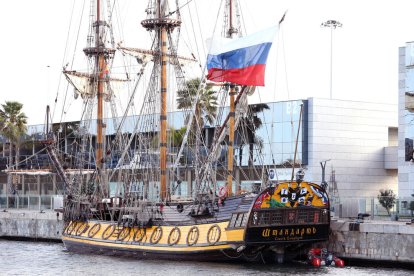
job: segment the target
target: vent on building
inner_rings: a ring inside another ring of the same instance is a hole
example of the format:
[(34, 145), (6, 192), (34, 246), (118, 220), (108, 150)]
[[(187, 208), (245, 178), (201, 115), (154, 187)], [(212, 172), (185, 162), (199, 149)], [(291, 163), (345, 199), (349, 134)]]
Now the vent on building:
[(410, 112), (414, 112), (414, 92), (405, 92), (405, 109), (409, 111)]

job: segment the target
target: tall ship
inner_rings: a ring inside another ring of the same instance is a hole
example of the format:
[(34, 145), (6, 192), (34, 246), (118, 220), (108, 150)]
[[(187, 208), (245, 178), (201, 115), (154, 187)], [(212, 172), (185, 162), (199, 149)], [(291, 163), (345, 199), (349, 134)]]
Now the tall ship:
[[(189, 3), (169, 3), (165, 0), (150, 0), (145, 11), (148, 16), (140, 22), (142, 27), (150, 33), (151, 48), (147, 49), (128, 47), (115, 41), (112, 29), (114, 5), (111, 1), (92, 0), (90, 6), (88, 44), (83, 50), (86, 57), (88, 71), (73, 70), (65, 67), (63, 73), (83, 104), (82, 117), (77, 128), (75, 137), (77, 152), (70, 163), (56, 151), (58, 147), (52, 132), (44, 142), (57, 173), (64, 183), (64, 205), (62, 210), (65, 224), (62, 239), (66, 248), (74, 252), (129, 256), (136, 258), (211, 261), (236, 260), (260, 262), (281, 261), (304, 251), (314, 243), (328, 240), (330, 219), (329, 199), (323, 185), (305, 181), (295, 153), (291, 161), (291, 175), (288, 180), (278, 180), (276, 164), (260, 164), (260, 143), (254, 136), (259, 124), (257, 113), (266, 108), (266, 104), (247, 105), (248, 96), (257, 93), (255, 86), (262, 86), (267, 54), (272, 42), (272, 34), (268, 40), (266, 35), (277, 30), (278, 26), (260, 33), (242, 37), (237, 22), (237, 2), (230, 0), (224, 1), (224, 39), (211, 41), (206, 65), (201, 65), (201, 73), (198, 78), (189, 79), (186, 75), (186, 63), (197, 63), (195, 56), (178, 54), (182, 21), (181, 11)], [(130, 56), (134, 62), (135, 73), (114, 74), (117, 68), (115, 56)], [(127, 98), (121, 111), (117, 110), (119, 97), (117, 93), (120, 86), (127, 87)], [(242, 144), (247, 153), (235, 155), (235, 147), (241, 152)], [(250, 184), (249, 189), (242, 189), (241, 180)], [(184, 127), (176, 128), (174, 121), (180, 121)], [(232, 56), (240, 56), (239, 61), (229, 60)], [(300, 119), (296, 130), (299, 138)], [(249, 160), (241, 162), (242, 155)], [(108, 134), (109, 125), (114, 132)], [(130, 115), (138, 109), (137, 115)]]

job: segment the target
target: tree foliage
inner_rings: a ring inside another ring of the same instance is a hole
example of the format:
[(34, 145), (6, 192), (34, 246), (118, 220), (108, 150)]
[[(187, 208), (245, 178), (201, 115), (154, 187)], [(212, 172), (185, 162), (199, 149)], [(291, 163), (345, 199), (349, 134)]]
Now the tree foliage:
[(209, 84), (199, 92), (198, 90), (201, 82), (199, 78), (193, 78), (195, 79), (188, 80), (185, 85), (187, 88), (177, 91), (177, 109), (190, 109), (197, 98), (198, 91), (200, 94), (198, 100), (196, 104), (196, 108), (195, 112), (196, 118), (199, 123), (199, 127), (203, 127), (205, 125), (206, 121), (211, 124), (213, 123), (216, 116), (217, 106), (218, 105), (216, 93)]
[(394, 206), (396, 202), (396, 196), (392, 190), (390, 189), (385, 189), (387, 190), (382, 189), (379, 191), (380, 193), (377, 197), (381, 206), (385, 208), (388, 214), (389, 215), (390, 215), (390, 211)]
[(262, 127), (263, 123), (259, 115), (261, 113), (265, 110), (269, 110), (271, 108), (266, 104), (261, 103), (248, 106), (248, 111), (246, 116), (242, 117), (237, 130), (241, 134), (242, 138), (239, 144), (239, 152), (240, 154), (239, 159), (239, 163), (242, 164), (243, 151), (243, 147), (247, 144), (249, 145), (249, 166), (253, 166), (253, 155), (254, 145), (256, 145), (260, 148), (262, 148), (263, 142), (261, 138), (256, 135), (256, 131)]
[(25, 114), (22, 111), (23, 104), (16, 102), (7, 100), (5, 104), (1, 104), (2, 108), (0, 110), (0, 120), (1, 134), (11, 141), (15, 142), (26, 130), (27, 118)]
[[(10, 155), (9, 164), (11, 167), (12, 161), (12, 151), (13, 145), (18, 145), (20, 141), (20, 137), (26, 132), (27, 126), (27, 119), (26, 115), (22, 112), (23, 104), (13, 101), (6, 101), (5, 104), (1, 104), (0, 113), (0, 134), (9, 140), (10, 144)], [(19, 153), (16, 151), (16, 155)], [(18, 160), (15, 161), (18, 163)]]

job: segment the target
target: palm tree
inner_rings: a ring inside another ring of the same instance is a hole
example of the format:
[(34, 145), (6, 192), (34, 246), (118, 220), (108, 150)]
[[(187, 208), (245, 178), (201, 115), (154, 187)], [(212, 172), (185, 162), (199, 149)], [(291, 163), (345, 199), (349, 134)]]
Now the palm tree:
[(259, 147), (263, 147), (263, 142), (260, 136), (256, 136), (256, 132), (263, 124), (261, 118), (257, 115), (262, 112), (266, 109), (270, 109), (268, 105), (263, 103), (256, 104), (250, 105), (249, 104), (248, 109), (247, 116), (242, 118), (239, 124), (238, 131), (241, 137), (239, 147), (239, 164), (242, 164), (243, 151), (243, 147), (247, 144), (249, 145), (249, 160), (248, 165), (249, 167), (253, 166), (253, 161), (254, 145), (258, 145)]
[[(9, 167), (11, 167), (13, 163), (13, 157), (12, 153), (14, 144), (18, 147), (20, 139), (19, 138), (26, 132), (27, 126), (27, 117), (22, 111), (23, 104), (13, 101), (6, 101), (5, 104), (1, 104), (2, 108), (0, 110), (0, 134), (7, 138), (10, 144), (9, 157)], [(16, 169), (19, 161), (18, 158), (18, 149), (16, 149)]]
[[(199, 122), (198, 128), (199, 126), (200, 130), (205, 124), (205, 119), (209, 124), (213, 123), (216, 116), (217, 106), (218, 105), (217, 100), (216, 92), (211, 89), (211, 85), (207, 85), (201, 92), (197, 102), (195, 111), (196, 121)], [(185, 89), (177, 91), (177, 105), (178, 109), (189, 109), (192, 107), (197, 95), (197, 92), (201, 82), (199, 78), (193, 78), (195, 79), (188, 80), (185, 85)]]

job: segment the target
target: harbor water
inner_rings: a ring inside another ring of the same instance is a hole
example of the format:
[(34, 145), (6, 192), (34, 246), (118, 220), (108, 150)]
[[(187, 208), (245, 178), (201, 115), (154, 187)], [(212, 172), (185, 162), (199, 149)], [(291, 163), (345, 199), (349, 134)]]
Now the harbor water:
[(305, 264), (298, 262), (280, 265), (274, 264), (262, 265), (258, 264), (234, 263), (179, 262), (156, 260), (151, 261), (143, 260), (127, 259), (97, 255), (84, 255), (76, 254), (66, 251), (62, 243), (56, 243), (0, 240), (0, 275), (152, 275), (169, 276), (178, 275), (182, 276), (189, 275), (199, 276), (204, 275), (319, 275), (388, 275), (413, 275), (414, 271), (400, 268), (395, 264), (396, 268), (378, 267), (371, 265), (359, 266), (351, 265), (344, 268), (329, 267), (313, 268)]

